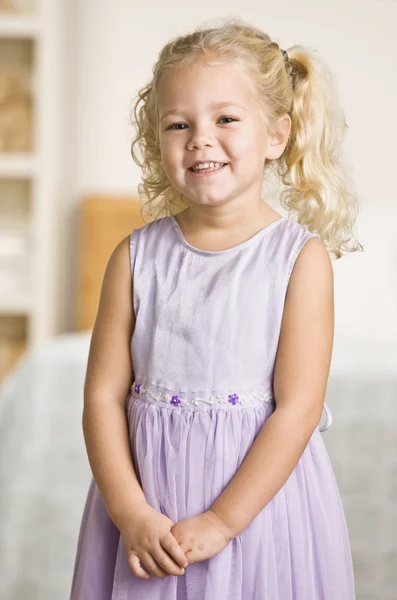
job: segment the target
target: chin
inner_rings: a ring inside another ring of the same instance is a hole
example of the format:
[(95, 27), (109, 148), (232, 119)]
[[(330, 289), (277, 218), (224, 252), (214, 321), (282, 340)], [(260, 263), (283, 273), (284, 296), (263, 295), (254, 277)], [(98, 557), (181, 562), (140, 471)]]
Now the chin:
[(185, 195), (191, 202), (195, 202), (197, 204), (209, 206), (214, 206), (225, 203), (227, 200), (229, 198), (224, 196), (220, 197), (208, 197), (208, 196), (204, 198), (195, 196), (191, 196)]
[(193, 201), (205, 205), (217, 205), (226, 202), (229, 198), (233, 197), (233, 192), (223, 190), (218, 190), (218, 193), (208, 193), (207, 189), (207, 193), (197, 194), (184, 194), (188, 197)]

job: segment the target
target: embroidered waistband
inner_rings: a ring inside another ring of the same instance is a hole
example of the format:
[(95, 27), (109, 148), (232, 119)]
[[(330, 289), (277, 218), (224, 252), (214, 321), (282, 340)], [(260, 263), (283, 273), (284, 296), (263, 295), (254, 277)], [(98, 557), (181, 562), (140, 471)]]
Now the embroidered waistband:
[(152, 384), (146, 384), (134, 382), (131, 387), (131, 394), (151, 402), (178, 408), (184, 407), (197, 408), (208, 408), (215, 407), (232, 408), (236, 406), (261, 406), (273, 403), (273, 394), (270, 388), (263, 388), (252, 390), (241, 391), (235, 390), (210, 392), (173, 392), (165, 388)]
[[(143, 400), (150, 403), (166, 406), (170, 408), (189, 408), (197, 410), (215, 407), (229, 408), (232, 409), (237, 406), (250, 407), (269, 405), (274, 404), (274, 398), (272, 390), (268, 388), (263, 388), (239, 391), (239, 390), (220, 391), (204, 393), (190, 392), (178, 392), (170, 390), (155, 384), (147, 383), (146, 384), (135, 381), (131, 387), (131, 397), (138, 397)], [(332, 415), (326, 401), (324, 407), (326, 418), (324, 425), (319, 427), (320, 433), (326, 430), (332, 425)]]

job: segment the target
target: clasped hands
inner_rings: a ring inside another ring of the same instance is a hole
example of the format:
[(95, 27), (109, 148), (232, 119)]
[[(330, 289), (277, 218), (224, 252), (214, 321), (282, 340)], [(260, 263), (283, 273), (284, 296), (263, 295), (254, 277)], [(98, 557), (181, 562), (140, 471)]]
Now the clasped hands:
[(186, 567), (192, 563), (202, 561), (215, 555), (225, 548), (234, 537), (231, 531), (218, 515), (211, 509), (194, 517), (185, 519), (175, 523), (165, 515), (157, 511), (145, 502), (140, 502), (128, 512), (128, 516), (120, 521), (118, 525), (125, 550), (128, 556), (128, 565), (132, 573), (141, 578), (147, 579), (152, 575), (162, 578), (172, 575), (183, 575)]
[(201, 514), (178, 522), (173, 525), (170, 530), (187, 558), (189, 565), (209, 558), (219, 553), (230, 542), (233, 537), (229, 529), (214, 511), (211, 509)]

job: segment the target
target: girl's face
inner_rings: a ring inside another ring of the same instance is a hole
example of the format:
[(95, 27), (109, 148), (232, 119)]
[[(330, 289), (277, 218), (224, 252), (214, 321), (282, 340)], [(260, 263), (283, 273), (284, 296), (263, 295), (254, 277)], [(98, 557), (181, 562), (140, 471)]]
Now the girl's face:
[[(233, 65), (211, 66), (200, 60), (195, 66), (171, 69), (165, 73), (159, 84), (157, 97), (160, 147), (163, 166), (168, 179), (172, 186), (186, 198), (202, 205), (215, 206), (236, 198), (254, 200), (260, 199), (265, 158), (278, 158), (284, 149), (276, 140), (271, 149), (273, 138), (269, 137), (265, 120), (255, 95), (253, 84), (243, 70)], [(194, 173), (191, 168), (197, 162), (214, 162), (223, 164), (210, 167), (211, 171)]]

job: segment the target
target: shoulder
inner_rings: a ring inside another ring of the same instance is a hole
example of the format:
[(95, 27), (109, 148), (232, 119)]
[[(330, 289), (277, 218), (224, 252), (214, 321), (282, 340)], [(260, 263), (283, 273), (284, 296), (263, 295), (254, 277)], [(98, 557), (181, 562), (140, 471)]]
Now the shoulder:
[(139, 248), (145, 248), (156, 247), (158, 240), (164, 237), (171, 224), (171, 216), (166, 217), (161, 217), (145, 223), (139, 227), (133, 230), (129, 236), (130, 249), (131, 253)]
[(288, 294), (296, 299), (301, 299), (306, 302), (310, 294), (312, 301), (320, 298), (324, 301), (331, 300), (333, 296), (334, 280), (334, 275), (332, 262), (326, 248), (320, 239), (309, 232), (301, 238), (299, 243), (295, 251), (290, 269), (290, 273), (288, 287)]
[(290, 283), (298, 279), (303, 280), (315, 282), (319, 284), (329, 282), (333, 279), (333, 266), (327, 250), (321, 240), (316, 237), (311, 237), (306, 239), (304, 244), (297, 256), (290, 278)]
[(129, 253), (131, 241), (131, 233), (129, 235), (123, 238), (117, 245), (112, 252), (109, 258), (107, 266), (107, 271), (112, 270), (119, 270), (129, 264)]
[(288, 280), (294, 275), (294, 279), (302, 276), (302, 270), (308, 276), (318, 274), (319, 276), (328, 273), (328, 277), (333, 275), (332, 263), (327, 250), (317, 233), (311, 232), (306, 225), (300, 224), (290, 219), (286, 219), (284, 224), (281, 241), (286, 253), (288, 265)]
[(123, 304), (125, 298), (129, 296), (131, 285), (130, 256), (130, 234), (119, 242), (109, 257), (104, 273), (101, 290), (101, 298), (100, 305), (105, 305)]
[(139, 239), (150, 236), (150, 234), (156, 234), (160, 233), (160, 229), (165, 226), (167, 217), (164, 217), (148, 222), (134, 229), (125, 237), (120, 241), (113, 251), (109, 259), (109, 265), (111, 268), (116, 266), (125, 264), (125, 259), (130, 255), (133, 248)]
[(317, 233), (311, 232), (306, 225), (302, 225), (294, 221), (289, 221), (289, 227), (292, 235), (294, 250), (293, 257), (295, 258), (294, 265), (294, 270), (301, 271), (304, 269), (311, 272), (319, 271), (324, 272), (333, 273), (332, 263), (327, 250)]
[(115, 297), (120, 296), (120, 292), (128, 292), (131, 286), (132, 278), (132, 272), (131, 268), (132, 262), (132, 249), (134, 234), (137, 230), (133, 230), (130, 234), (126, 236), (119, 242), (110, 255), (105, 268), (101, 291), (101, 295), (107, 298), (111, 298), (113, 303)]
[(148, 235), (152, 233), (158, 233), (169, 224), (171, 220), (171, 216), (163, 216), (165, 217), (160, 217), (151, 221), (146, 222), (139, 227), (134, 229), (128, 237), (135, 236), (133, 235), (141, 236)]

